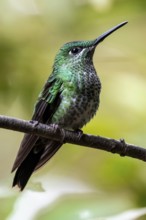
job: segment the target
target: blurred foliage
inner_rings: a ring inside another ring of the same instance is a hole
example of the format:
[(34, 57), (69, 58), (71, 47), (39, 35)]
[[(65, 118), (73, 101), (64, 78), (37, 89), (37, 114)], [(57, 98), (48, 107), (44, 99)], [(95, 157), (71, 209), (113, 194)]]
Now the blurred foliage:
[[(111, 27), (123, 21), (128, 20), (128, 24), (105, 40), (96, 50), (94, 58), (94, 63), (102, 83), (101, 104), (96, 116), (83, 130), (87, 133), (111, 137), (116, 139), (123, 138), (128, 142), (145, 147), (146, 121), (146, 103), (145, 99), (146, 91), (146, 46), (145, 42), (146, 36), (146, 0), (74, 0), (70, 1), (64, 0), (20, 0), (0, 0), (0, 6), (0, 114), (30, 119), (32, 114), (34, 104), (43, 85), (51, 72), (54, 57), (59, 47), (66, 42), (74, 40), (80, 40), (93, 39)], [(0, 204), (1, 219), (15, 220), (20, 219), (49, 219), (53, 220), (60, 219), (97, 219), (106, 219), (105, 216), (113, 216), (131, 209), (135, 210), (146, 206), (146, 188), (145, 163), (131, 158), (124, 158), (104, 152), (66, 144), (60, 150), (47, 165), (32, 177), (28, 185), (30, 192), (26, 190), (21, 194), (10, 188), (13, 176), (10, 171), (23, 134), (0, 129), (1, 152), (0, 157)], [(67, 189), (70, 185), (65, 178), (74, 183), (74, 179), (79, 182), (76, 187), (72, 183), (72, 187), (58, 195), (63, 188)], [(49, 191), (50, 182), (56, 176), (55, 182), (56, 187)], [(31, 217), (25, 215), (32, 211), (37, 204), (38, 208)], [(55, 199), (42, 205), (46, 196)], [(42, 174), (48, 179), (44, 184)], [(84, 192), (80, 192), (84, 185), (86, 186)], [(145, 219), (145, 217), (138, 217), (136, 219)], [(19, 216), (18, 209), (22, 211)], [(34, 203), (39, 198), (38, 204)]]

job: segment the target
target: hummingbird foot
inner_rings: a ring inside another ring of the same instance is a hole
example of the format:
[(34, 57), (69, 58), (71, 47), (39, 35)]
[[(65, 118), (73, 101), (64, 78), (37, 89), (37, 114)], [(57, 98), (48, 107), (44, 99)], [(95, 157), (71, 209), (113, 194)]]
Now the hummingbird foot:
[(77, 135), (78, 140), (80, 140), (83, 134), (83, 131), (81, 129), (77, 129), (74, 131)]
[(55, 134), (56, 133), (57, 135), (58, 132), (61, 133), (61, 137), (60, 141), (61, 143), (65, 143), (65, 141), (64, 141), (66, 136), (65, 133), (64, 129), (63, 129), (57, 124), (50, 124), (50, 125), (53, 129)]
[(40, 122), (33, 120), (28, 121), (32, 124), (33, 124), (34, 127), (36, 127), (39, 123)]

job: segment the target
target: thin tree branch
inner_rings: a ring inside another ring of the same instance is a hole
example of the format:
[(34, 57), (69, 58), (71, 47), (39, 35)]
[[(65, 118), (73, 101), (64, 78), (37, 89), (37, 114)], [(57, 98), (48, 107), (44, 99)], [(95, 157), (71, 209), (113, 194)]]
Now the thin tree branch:
[(2, 128), (16, 131), (21, 132), (33, 134), (50, 139), (56, 140), (65, 143), (69, 143), (88, 147), (102, 150), (118, 154), (121, 156), (127, 156), (141, 160), (146, 161), (146, 149), (145, 149), (141, 147), (125, 143), (126, 142), (122, 139), (118, 141), (118, 140), (108, 138), (99, 136), (95, 136), (87, 134), (83, 134), (80, 132), (68, 131), (53, 125), (46, 125), (39, 123), (36, 121), (28, 121), (10, 117), (0, 115), (0, 128)]

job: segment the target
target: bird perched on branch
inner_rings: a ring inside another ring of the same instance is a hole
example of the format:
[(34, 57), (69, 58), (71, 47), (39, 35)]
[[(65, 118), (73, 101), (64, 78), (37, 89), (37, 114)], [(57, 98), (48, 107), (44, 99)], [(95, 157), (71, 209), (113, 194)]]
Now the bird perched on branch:
[[(87, 41), (76, 41), (64, 44), (58, 52), (55, 58), (52, 74), (49, 77), (43, 89), (38, 98), (32, 118), (33, 121), (38, 121), (38, 123), (51, 124), (56, 124), (62, 128), (77, 131), (83, 127), (95, 114), (99, 105), (99, 99), (101, 88), (101, 83), (93, 64), (93, 56), (96, 46), (112, 33), (126, 24), (128, 22), (124, 22), (109, 30), (100, 36), (93, 40)], [(13, 166), (12, 171), (16, 170), (15, 176), (13, 182), (13, 186), (17, 185), (22, 190), (23, 190), (33, 172), (43, 165), (56, 153), (63, 143), (58, 141), (51, 140), (31, 134), (25, 134)]]

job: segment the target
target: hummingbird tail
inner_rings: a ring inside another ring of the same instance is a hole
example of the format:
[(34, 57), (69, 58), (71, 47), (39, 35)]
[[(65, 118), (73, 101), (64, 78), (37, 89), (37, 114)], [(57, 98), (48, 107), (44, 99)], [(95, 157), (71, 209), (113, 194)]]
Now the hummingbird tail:
[(35, 153), (33, 148), (31, 151), (25, 159), (18, 168), (15, 175), (12, 186), (14, 187), (16, 185), (20, 188), (21, 192), (23, 190), (27, 183), (29, 179), (36, 167), (44, 151), (44, 148), (42, 148), (39, 152)]
[[(21, 154), (21, 151), (18, 155), (16, 159), (16, 161), (18, 157), (19, 164), (16, 171), (12, 186), (14, 187), (16, 185), (20, 188), (21, 192), (23, 190), (27, 183), (30, 177), (34, 171), (38, 169), (46, 163), (58, 150), (61, 146), (62, 144), (61, 142), (53, 141), (49, 141), (49, 143), (47, 139), (43, 139), (41, 138), (39, 139), (38, 139), (34, 146), (31, 150), (26, 157), (23, 157), (24, 154)], [(43, 144), (43, 148), (42, 146)]]

